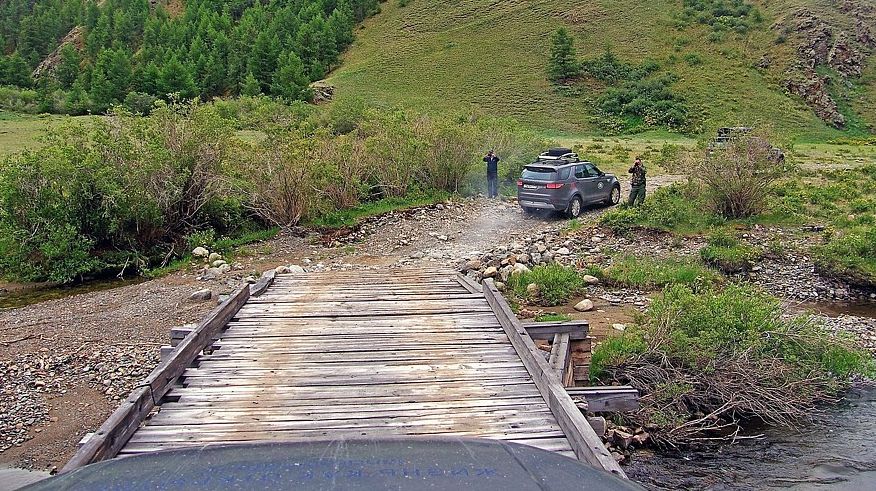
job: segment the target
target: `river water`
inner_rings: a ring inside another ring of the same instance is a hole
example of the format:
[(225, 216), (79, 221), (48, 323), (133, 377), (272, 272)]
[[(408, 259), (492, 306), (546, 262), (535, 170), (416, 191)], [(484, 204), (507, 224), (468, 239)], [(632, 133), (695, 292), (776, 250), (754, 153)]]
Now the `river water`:
[(122, 279), (109, 279), (93, 280), (66, 286), (62, 286), (46, 284), (29, 284), (25, 285), (0, 282), (0, 310), (3, 310), (22, 307), (40, 302), (68, 297), (79, 294), (116, 288), (147, 281), (142, 277), (133, 277)]

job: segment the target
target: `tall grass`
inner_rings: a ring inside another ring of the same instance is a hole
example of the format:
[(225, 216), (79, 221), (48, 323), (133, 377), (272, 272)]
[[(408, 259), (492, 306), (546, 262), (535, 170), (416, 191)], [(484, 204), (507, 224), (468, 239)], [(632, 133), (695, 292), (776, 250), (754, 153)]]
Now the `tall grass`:
[[(571, 298), (583, 291), (586, 286), (579, 272), (573, 268), (555, 264), (534, 267), (531, 271), (522, 273), (512, 274), (508, 281), (507, 285), (517, 298), (522, 299), (534, 304), (545, 306), (552, 306), (564, 304)], [(528, 285), (534, 284), (538, 287), (535, 292), (528, 291)]]

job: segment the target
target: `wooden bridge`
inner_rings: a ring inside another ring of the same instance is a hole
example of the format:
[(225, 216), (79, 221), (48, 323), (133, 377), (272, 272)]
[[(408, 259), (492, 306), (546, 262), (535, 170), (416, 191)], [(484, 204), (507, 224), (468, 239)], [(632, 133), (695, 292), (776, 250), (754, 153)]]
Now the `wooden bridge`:
[[(555, 355), (547, 361), (490, 280), (481, 287), (452, 272), (428, 270), (369, 271), (266, 275), (256, 284), (239, 290), (188, 333), (64, 467), (64, 471), (113, 457), (208, 444), (279, 440), (285, 441), (326, 440), (407, 435), (481, 437), (511, 441), (567, 455), (622, 476), (622, 471), (562, 385), (563, 366), (557, 367)], [(567, 352), (570, 337), (554, 334)]]

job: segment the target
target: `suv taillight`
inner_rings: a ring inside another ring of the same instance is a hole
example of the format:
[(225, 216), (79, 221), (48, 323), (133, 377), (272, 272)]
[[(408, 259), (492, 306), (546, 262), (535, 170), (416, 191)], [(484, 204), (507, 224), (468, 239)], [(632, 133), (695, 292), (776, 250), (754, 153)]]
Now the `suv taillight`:
[(517, 180), (517, 187), (522, 187), (523, 185), (523, 181), (521, 180)]
[(564, 185), (564, 183), (548, 183), (546, 186), (547, 189), (558, 189), (563, 187)]

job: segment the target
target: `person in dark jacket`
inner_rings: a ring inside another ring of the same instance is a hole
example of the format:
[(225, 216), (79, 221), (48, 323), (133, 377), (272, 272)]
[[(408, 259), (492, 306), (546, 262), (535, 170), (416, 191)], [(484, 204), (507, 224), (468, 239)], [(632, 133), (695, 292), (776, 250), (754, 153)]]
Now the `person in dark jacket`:
[(644, 202), (646, 194), (646, 170), (640, 158), (636, 158), (634, 165), (628, 171), (631, 175), (631, 192), (629, 198), (628, 204), (632, 206), (640, 205)]
[(498, 166), (499, 158), (492, 149), (482, 160), (486, 163), (488, 190), (488, 194), (489, 198), (494, 198), (498, 196)]

